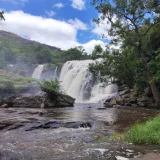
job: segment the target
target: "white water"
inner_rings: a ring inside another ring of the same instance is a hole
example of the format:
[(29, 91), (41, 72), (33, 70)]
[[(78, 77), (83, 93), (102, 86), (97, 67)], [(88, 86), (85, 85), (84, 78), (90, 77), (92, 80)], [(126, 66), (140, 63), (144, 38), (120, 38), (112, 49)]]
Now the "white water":
[(54, 73), (54, 79), (58, 79), (57, 73), (58, 69), (58, 66), (56, 66)]
[(81, 61), (69, 61), (64, 64), (61, 71), (60, 78), (61, 84), (65, 93), (75, 98), (76, 98), (76, 102), (85, 102), (96, 103), (105, 100), (105, 99), (113, 97), (117, 95), (117, 85), (113, 84), (103, 87), (101, 86), (104, 85), (100, 83), (98, 79), (100, 75), (98, 74), (96, 79), (93, 78), (91, 74), (88, 70), (88, 67), (89, 63), (93, 63), (96, 61), (90, 60), (85, 60)]
[(45, 65), (38, 65), (36, 69), (34, 71), (32, 75), (32, 78), (39, 79), (41, 78), (41, 74), (43, 70), (44, 66)]

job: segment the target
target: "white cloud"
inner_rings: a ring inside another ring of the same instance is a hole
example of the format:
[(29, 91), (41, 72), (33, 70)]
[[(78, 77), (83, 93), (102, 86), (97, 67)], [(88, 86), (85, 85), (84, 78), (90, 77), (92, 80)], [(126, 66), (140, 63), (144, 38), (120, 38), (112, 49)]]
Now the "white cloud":
[(45, 11), (45, 12), (49, 17), (53, 17), (56, 13), (57, 12), (51, 11)]
[[(108, 31), (111, 27), (111, 26), (110, 22), (106, 19), (102, 20), (99, 24), (94, 23), (94, 25), (93, 23), (94, 29), (92, 30), (92, 34), (93, 33), (99, 36), (99, 37), (103, 37), (101, 36), (104, 35), (106, 39), (111, 40), (112, 38), (112, 37), (108, 35)], [(116, 16), (113, 17), (113, 22), (116, 21)], [(101, 15), (102, 16), (100, 13), (98, 17), (101, 19)]]
[(62, 3), (55, 3), (57, 4), (53, 5), (53, 7), (62, 8), (64, 7), (64, 4)]
[(85, 0), (71, 0), (72, 2), (72, 7), (79, 10), (84, 10), (85, 8)]
[(99, 40), (92, 40), (90, 41), (89, 42), (82, 45), (85, 49), (87, 53), (90, 53), (90, 55), (93, 50), (95, 45), (100, 45), (104, 50), (106, 45), (103, 41)]
[(112, 38), (108, 35), (108, 31), (107, 30), (112, 26), (108, 23), (106, 22), (108, 21), (103, 21), (105, 22), (101, 22), (100, 24), (94, 24), (94, 29), (92, 30), (92, 34), (93, 33), (99, 36), (100, 37), (102, 37), (104, 35), (106, 39), (110, 39), (109, 40)]
[(73, 19), (68, 20), (69, 25), (70, 24), (77, 29), (83, 30), (87, 30), (88, 28), (85, 23), (84, 23), (78, 19), (76, 17), (73, 21)]
[(77, 40), (77, 33), (78, 29), (85, 29), (85, 27), (80, 25), (79, 27), (75, 27), (75, 25), (71, 24), (68, 22), (49, 18), (45, 18), (38, 16), (34, 16), (30, 14), (25, 13), (22, 11), (12, 11), (8, 13), (5, 13), (5, 17), (6, 21), (1, 21), (0, 28), (2, 30), (9, 31), (24, 37), (28, 37), (31, 40), (37, 41), (41, 43), (47, 44), (53, 46), (55, 46), (64, 50), (72, 47), (79, 46), (83, 46), (89, 54), (90, 53), (91, 53), (95, 45), (99, 44), (103, 45), (105, 44), (101, 41), (91, 40), (90, 42), (83, 44), (78, 43)]
[(27, 0), (0, 0), (0, 2), (8, 2), (16, 4), (23, 4), (29, 1)]

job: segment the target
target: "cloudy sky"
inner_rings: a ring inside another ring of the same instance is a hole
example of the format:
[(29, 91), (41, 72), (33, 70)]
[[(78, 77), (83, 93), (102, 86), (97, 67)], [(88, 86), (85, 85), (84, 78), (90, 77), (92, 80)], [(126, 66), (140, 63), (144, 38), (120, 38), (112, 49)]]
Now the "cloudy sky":
[(93, 23), (91, 19), (99, 17), (97, 12), (90, 3), (92, 0), (0, 0), (0, 10), (5, 10), (5, 17), (6, 21), (0, 23), (0, 30), (10, 31), (28, 39), (36, 41), (63, 49), (68, 49), (72, 47), (79, 46), (83, 46), (87, 52), (87, 53), (91, 53), (95, 45), (101, 45), (103, 48), (109, 41), (109, 36), (107, 40), (101, 38), (102, 33), (104, 33), (107, 26), (106, 24), (102, 24), (99, 26)]

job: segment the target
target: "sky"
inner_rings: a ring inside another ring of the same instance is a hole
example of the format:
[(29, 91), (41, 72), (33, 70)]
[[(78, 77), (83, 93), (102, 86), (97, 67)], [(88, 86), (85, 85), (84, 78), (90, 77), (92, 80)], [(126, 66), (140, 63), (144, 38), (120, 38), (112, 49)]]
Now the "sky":
[[(46, 44), (60, 48), (64, 50), (78, 46), (83, 46), (88, 54), (91, 54), (93, 50), (95, 45), (100, 45), (104, 48), (109, 41), (111, 37), (107, 36), (106, 28), (109, 27), (107, 23), (102, 23), (98, 25), (92, 22), (93, 18), (97, 18), (100, 16), (92, 5), (90, 4), (91, 0), (0, 0), (0, 10), (5, 12), (5, 21), (0, 21), (0, 30), (9, 31), (28, 39), (40, 42), (41, 43)], [(107, 38), (103, 39), (101, 35), (105, 33)]]

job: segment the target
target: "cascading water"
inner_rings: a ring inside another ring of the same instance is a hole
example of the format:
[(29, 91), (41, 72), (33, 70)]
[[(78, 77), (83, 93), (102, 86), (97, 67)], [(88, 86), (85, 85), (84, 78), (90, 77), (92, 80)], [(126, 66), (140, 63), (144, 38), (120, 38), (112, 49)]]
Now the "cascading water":
[(32, 75), (32, 78), (39, 79), (41, 78), (41, 74), (43, 70), (44, 66), (45, 65), (38, 65), (35, 69)]
[(61, 84), (66, 94), (67, 94), (75, 98), (76, 98), (76, 102), (87, 102), (96, 103), (106, 99), (109, 98), (116, 96), (118, 91), (117, 86), (118, 85), (113, 84), (103, 87), (101, 86), (104, 85), (99, 82), (99, 75), (94, 79), (88, 69), (89, 64), (91, 63), (95, 63), (95, 61), (91, 60), (84, 60), (82, 61), (69, 61), (64, 64), (61, 71), (60, 78)]
[(58, 79), (57, 70), (58, 72), (58, 66), (56, 66), (54, 73), (54, 79)]

